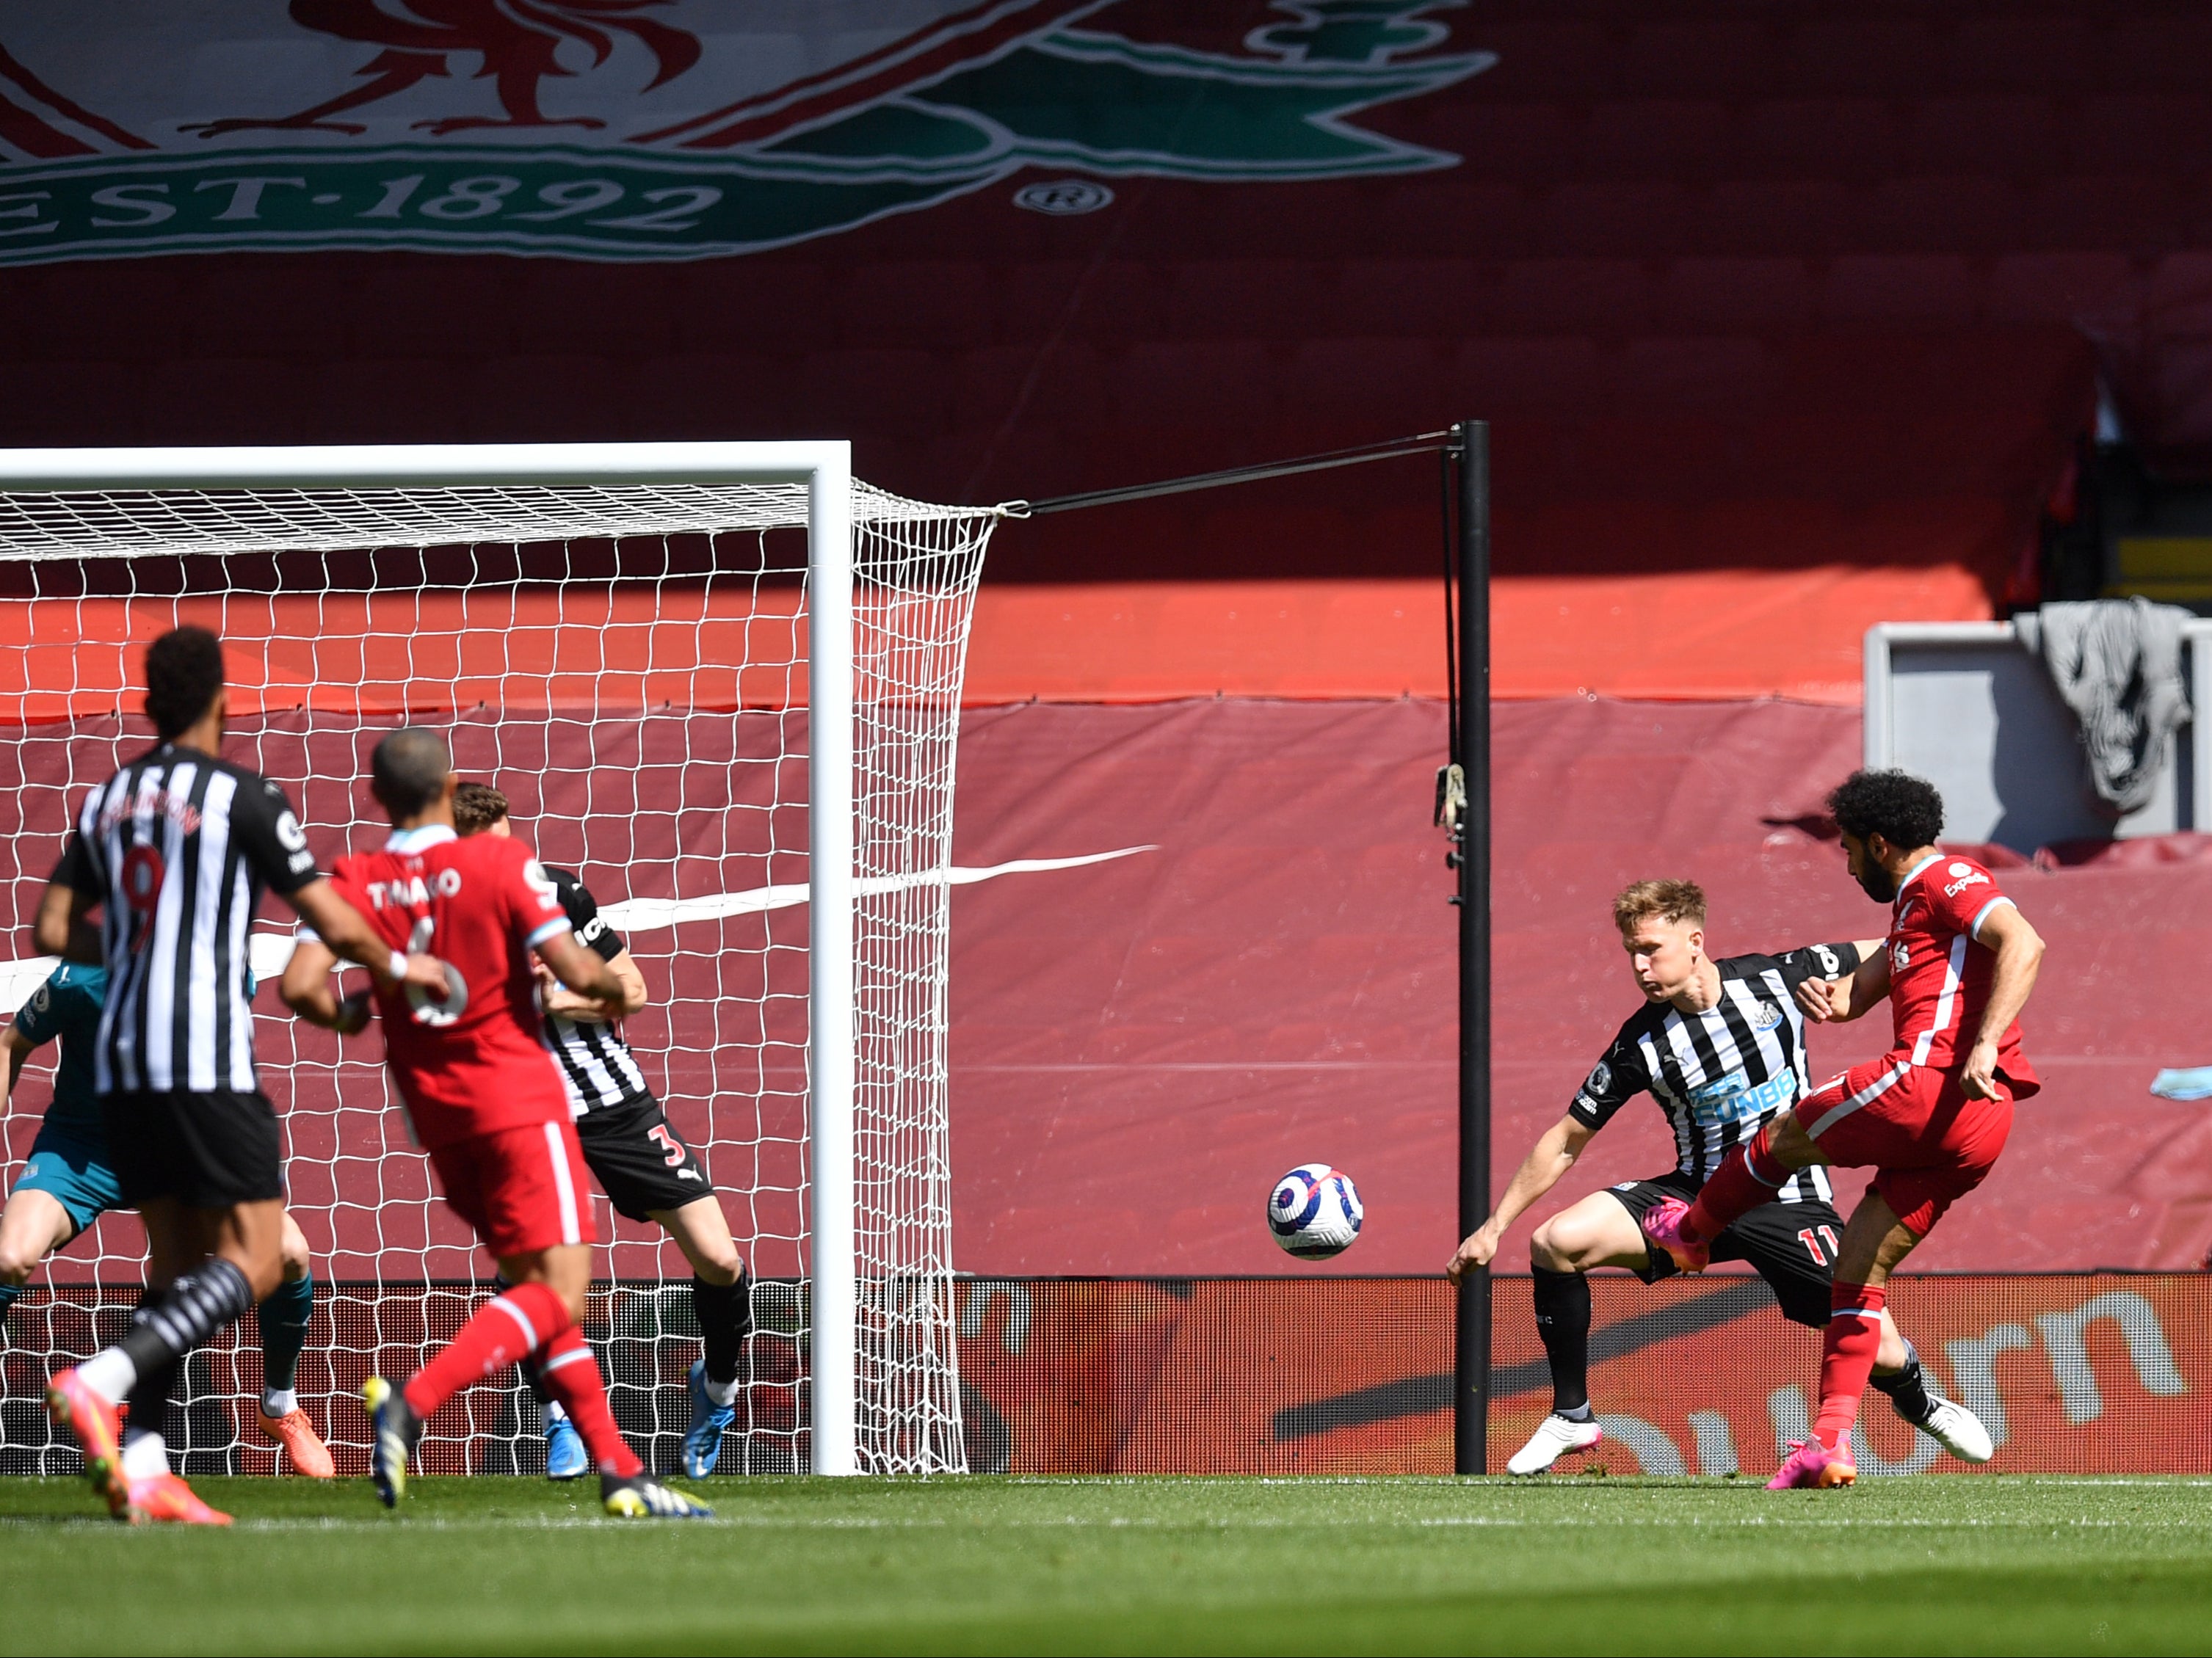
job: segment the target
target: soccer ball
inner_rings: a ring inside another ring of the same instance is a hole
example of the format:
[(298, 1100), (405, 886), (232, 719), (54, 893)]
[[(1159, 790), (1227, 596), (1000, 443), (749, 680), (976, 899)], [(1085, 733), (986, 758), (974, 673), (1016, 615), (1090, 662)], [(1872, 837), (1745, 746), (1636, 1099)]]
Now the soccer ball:
[(1364, 1206), (1351, 1176), (1324, 1163), (1314, 1163), (1291, 1169), (1276, 1183), (1268, 1202), (1267, 1222), (1271, 1236), (1284, 1251), (1299, 1259), (1319, 1260), (1339, 1255), (1358, 1239), (1364, 1217)]

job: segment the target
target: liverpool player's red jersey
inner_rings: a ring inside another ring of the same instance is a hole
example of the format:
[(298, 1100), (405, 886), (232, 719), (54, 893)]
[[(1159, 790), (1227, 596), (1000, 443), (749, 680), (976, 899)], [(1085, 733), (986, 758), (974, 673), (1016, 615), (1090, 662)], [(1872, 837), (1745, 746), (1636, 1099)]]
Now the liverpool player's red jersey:
[[(1923, 860), (1900, 881), (1887, 939), (1895, 1042), (1892, 1059), (1944, 1071), (1956, 1069), (1978, 1035), (1994, 974), (1995, 953), (1976, 943), (1984, 923), (1995, 910), (2011, 904), (1986, 867), (1970, 859), (1938, 853)], [(2015, 1020), (1999, 1041), (1999, 1065), (2017, 1099), (2038, 1092), (2040, 1084), (2022, 1049), (2021, 1028)]]
[(557, 1065), (544, 1041), (531, 959), (532, 946), (569, 926), (556, 891), (522, 841), (489, 835), (458, 840), (451, 829), (438, 824), (394, 835), (383, 850), (338, 859), (331, 878), (336, 888), (394, 948), (433, 953), (447, 965), (449, 992), (442, 1002), (415, 987), (377, 993), (388, 1060), (421, 1142), (432, 1149), (465, 1138), (537, 1123), (565, 1123), (570, 1115)]

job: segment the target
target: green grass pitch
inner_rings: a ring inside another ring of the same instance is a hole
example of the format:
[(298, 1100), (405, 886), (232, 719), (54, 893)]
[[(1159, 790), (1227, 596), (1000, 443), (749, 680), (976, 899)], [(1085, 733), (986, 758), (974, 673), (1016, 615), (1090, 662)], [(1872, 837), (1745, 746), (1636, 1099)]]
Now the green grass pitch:
[(105, 1521), (76, 1480), (0, 1480), (8, 1590), (0, 1644), (6, 1651), (428, 1652), (2041, 1652), (2203, 1651), (2212, 1645), (2212, 1479), (1930, 1477), (1875, 1480), (1850, 1492), (1767, 1494), (1753, 1481), (1563, 1479), (1540, 1481), (1115, 1479), (704, 1481), (720, 1517), (712, 1524), (605, 1521), (586, 1489), (516, 1479), (418, 1479), (400, 1513), (386, 1515), (363, 1481), (198, 1480), (196, 1488), (239, 1518), (234, 1530), (126, 1529)]

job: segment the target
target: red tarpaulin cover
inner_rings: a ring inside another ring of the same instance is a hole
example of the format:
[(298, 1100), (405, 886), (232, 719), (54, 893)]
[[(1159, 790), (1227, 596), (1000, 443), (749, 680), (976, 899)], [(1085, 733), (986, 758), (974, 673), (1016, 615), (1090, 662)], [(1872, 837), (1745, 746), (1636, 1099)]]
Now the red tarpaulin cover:
[[(1111, 864), (1003, 877), (955, 890), (951, 1048), (957, 1262), (980, 1273), (1433, 1272), (1454, 1245), (1454, 923), (1442, 836), (1428, 822), (1444, 722), (1437, 702), (1303, 703), (1211, 700), (1139, 708), (1026, 706), (970, 711), (964, 720), (955, 859), (967, 866), (1149, 846)], [(1844, 877), (1837, 848), (1795, 826), (1859, 757), (1856, 713), (1790, 703), (1668, 704), (1574, 699), (1503, 706), (1495, 717), (1497, 1185), (1564, 1104), (1637, 999), (1608, 920), (1611, 894), (1645, 875), (1692, 876), (1711, 893), (1713, 947), (1727, 952), (1869, 935), (1885, 918)], [(1984, 1270), (2196, 1265), (2212, 1244), (2212, 1108), (2156, 1100), (2144, 1090), (2159, 1066), (2212, 1061), (2198, 1007), (2212, 897), (2186, 836), (2144, 856), (1998, 873), (2051, 948), (2024, 1025), (2046, 1089), (2022, 1107), (2010, 1147), (1987, 1186), (1956, 1207), (1911, 1264)], [(732, 828), (720, 861), (670, 859), (666, 799), (763, 804), (767, 770), (702, 752), (701, 719), (662, 714), (492, 731), (481, 714), (454, 728), (463, 768), (500, 782), (549, 859), (579, 865), (604, 902), (804, 880), (803, 859), (768, 851), (767, 823)], [(797, 1185), (798, 1010), (732, 1033), (714, 1022), (778, 970), (797, 988), (804, 911), (730, 920), (632, 939), (660, 1003), (631, 1024), (652, 1078), (675, 1082), (684, 1132), (779, 1135), (758, 1154), (715, 1153), (725, 1182)], [(466, 1271), (466, 1242), (447, 1216), (379, 1201), (427, 1196), (397, 1118), (296, 1122), (293, 1182), (306, 1203), (344, 1199), (342, 1276), (373, 1270), (364, 1249), (430, 1243), (438, 1271)], [(1368, 1203), (1364, 1235), (1334, 1266), (1293, 1265), (1267, 1241), (1261, 1207), (1276, 1175), (1314, 1158), (1352, 1171)], [(311, 824), (358, 810), (363, 733), (321, 716), (284, 715), (262, 739)], [(17, 926), (27, 920), (66, 818), (59, 741), (22, 746), (8, 837)], [(1658, 1172), (1671, 1157), (1659, 1112), (1627, 1108), (1535, 1217), (1611, 1181)], [(789, 1271), (799, 1217), (788, 1196), (731, 1205), (766, 1271)], [(378, 1097), (374, 1078), (334, 1078), (325, 1063), (269, 1077), (271, 1095), (314, 1110)], [(1812, 1041), (1816, 1076), (1881, 1050), (1881, 1015)], [(16, 1097), (8, 1144), (20, 1159), (45, 1088), (33, 1080)], [(803, 846), (803, 825), (791, 808), (775, 820), (775, 845)], [(623, 1249), (617, 1272), (651, 1272), (650, 1253)], [(1525, 1262), (1527, 1220), (1507, 1239), (1506, 1262)], [(300, 1052), (326, 1062), (328, 1043), (307, 1032)]]
[[(1442, 835), (1428, 825), (1443, 714), (1431, 701), (1325, 707), (1231, 701), (1146, 708), (1013, 708), (970, 714), (963, 739), (957, 859), (965, 865), (1156, 842), (1159, 851), (1106, 865), (963, 889), (956, 896), (952, 1046), (957, 1259), (979, 1272), (1297, 1272), (1267, 1240), (1261, 1213), (1272, 1180), (1291, 1164), (1322, 1158), (1352, 1171), (1368, 1203), (1365, 1233), (1337, 1267), (1358, 1272), (1436, 1271), (1454, 1245), (1454, 926)], [(1778, 703), (1699, 705), (1571, 701), (1504, 707), (1495, 718), (1496, 1187), (1565, 1104), (1637, 999), (1608, 920), (1611, 894), (1645, 875), (1691, 876), (1712, 895), (1712, 945), (1726, 952), (1878, 934), (1887, 918), (1845, 878), (1837, 848), (1793, 826), (1860, 757), (1856, 713)], [(2212, 896), (2187, 863), (2000, 872), (2051, 950), (2024, 1026), (2047, 1088), (2022, 1108), (2004, 1161), (1913, 1257), (1914, 1266), (1997, 1269), (2196, 1265), (2212, 1244), (2212, 1114), (2145, 1092), (2159, 1066), (2212, 1060), (2197, 1005)], [(1523, 1266), (1532, 1220), (1591, 1189), (1669, 1166), (1669, 1140), (1656, 1107), (1626, 1109), (1549, 1201), (1509, 1235), (1504, 1260)], [(1816, 1080), (1887, 1045), (1881, 1014), (1812, 1039)]]

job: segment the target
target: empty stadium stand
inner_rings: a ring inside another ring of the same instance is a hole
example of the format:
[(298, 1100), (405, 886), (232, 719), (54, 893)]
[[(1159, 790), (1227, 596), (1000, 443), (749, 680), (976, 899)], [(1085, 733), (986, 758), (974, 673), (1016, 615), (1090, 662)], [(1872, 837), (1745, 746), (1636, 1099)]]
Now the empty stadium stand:
[[(1466, 416), (1495, 423), (1498, 659), (1499, 720), (1499, 1169), (1557, 1110), (1620, 1017), (1626, 981), (1601, 921), (1612, 887), (1656, 872), (1706, 879), (1731, 948), (1868, 931), (1879, 918), (1798, 821), (1856, 757), (1859, 639), (1872, 621), (1983, 617), (2039, 593), (2045, 505), (2069, 492), (2100, 401), (2160, 476), (2212, 474), (2212, 13), (2188, 0), (1483, 0), (1425, 15), (1449, 37), (1378, 52), (1496, 54), (1479, 74), (1343, 118), (1438, 155), (1431, 169), (1302, 183), (1112, 173), (1109, 206), (1048, 218), (1012, 203), (1038, 170), (842, 234), (743, 258), (638, 264), (380, 252), (174, 257), (0, 269), (2, 445), (849, 435), (870, 480), (940, 501), (1037, 498), (1435, 429)], [(1257, 1206), (1280, 1167), (1326, 1155), (1359, 1174), (1371, 1223), (1346, 1271), (1433, 1272), (1449, 1247), (1450, 927), (1427, 789), (1442, 745), (1433, 467), (1400, 463), (1007, 526), (994, 542), (970, 674), (957, 858), (971, 865), (1158, 842), (1158, 855), (960, 895), (952, 1047), (962, 1266), (981, 1272), (1277, 1271)], [(2212, 1128), (2142, 1090), (2158, 1066), (2197, 1063), (2203, 880), (2186, 862), (2020, 872), (2020, 900), (2058, 948), (2028, 1024), (2048, 1076), (1997, 1178), (1915, 1265), (1996, 1268), (2195, 1265), (2212, 1245)], [(1082, 15), (1081, 29), (1236, 57), (1289, 9), (1128, 0)], [(2165, 597), (2212, 591), (2183, 540), (2212, 531), (2150, 517), (2117, 578)], [(1661, 1136), (1624, 1118), (1586, 1171), (1620, 1179), (1663, 1162)], [(1131, 1168), (1164, 1210), (1129, 1224)]]

